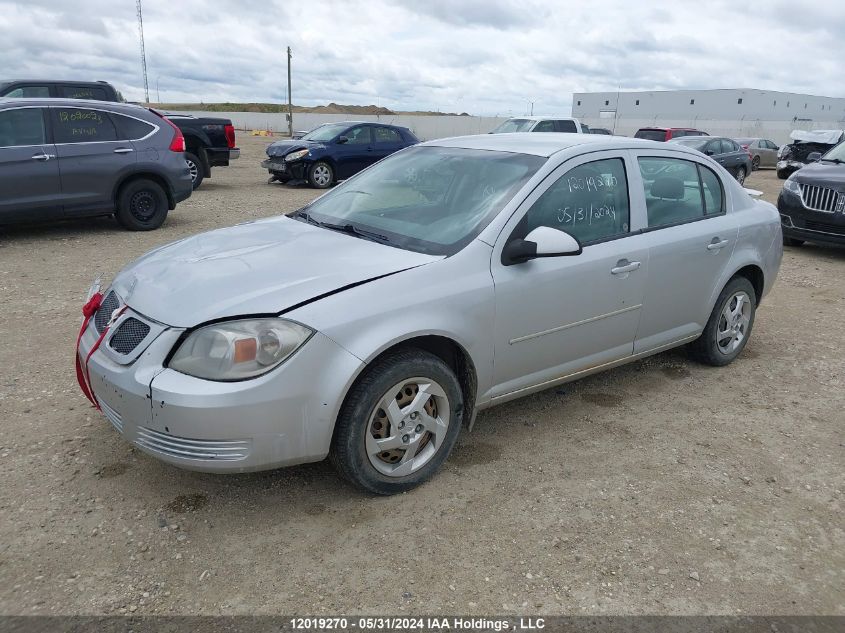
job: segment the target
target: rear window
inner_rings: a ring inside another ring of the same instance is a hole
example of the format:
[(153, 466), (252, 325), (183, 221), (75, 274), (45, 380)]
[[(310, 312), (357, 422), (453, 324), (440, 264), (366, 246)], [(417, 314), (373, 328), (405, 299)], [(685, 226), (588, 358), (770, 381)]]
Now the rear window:
[(492, 131), (492, 133), (504, 133), (525, 132), (529, 131), (534, 123), (534, 120), (524, 119), (509, 119), (505, 121)]
[(116, 127), (119, 138), (126, 140), (137, 140), (147, 136), (154, 130), (153, 125), (128, 116), (111, 113), (109, 114)]
[(635, 138), (657, 141), (666, 141), (666, 132), (662, 130), (638, 130), (635, 135)]
[(60, 85), (58, 88), (58, 96), (64, 98), (81, 99), (85, 99), (107, 101), (109, 100), (106, 93), (105, 89), (100, 87), (75, 86), (71, 85)]

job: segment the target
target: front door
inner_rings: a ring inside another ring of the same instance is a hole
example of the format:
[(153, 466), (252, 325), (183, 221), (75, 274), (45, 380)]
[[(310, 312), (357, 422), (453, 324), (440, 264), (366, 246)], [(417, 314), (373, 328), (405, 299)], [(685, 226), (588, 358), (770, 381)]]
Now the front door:
[(360, 125), (345, 131), (346, 142), (335, 145), (334, 153), (337, 166), (337, 179), (345, 179), (351, 177), (377, 160), (374, 154), (372, 133), (370, 125)]
[(38, 107), (7, 108), (0, 112), (0, 223), (10, 221), (41, 220), (59, 216), (62, 210), (60, 179), (55, 146), (48, 142), (46, 123), (46, 109)]
[[(569, 161), (556, 170), (526, 201), (504, 229), (494, 250), (491, 266), (495, 289), (495, 350), (493, 399), (631, 356), (640, 315), (648, 267), (648, 249), (643, 246), (642, 236), (632, 234), (630, 199), (624, 159), (619, 152), (600, 152)], [(502, 247), (513, 238), (523, 238), (537, 226), (547, 226), (570, 233), (582, 243), (583, 251), (580, 255), (532, 259), (522, 264), (504, 265), (501, 260)]]
[(642, 316), (634, 350), (638, 353), (654, 350), (697, 335), (702, 331), (710, 315), (716, 282), (724, 276), (738, 237), (738, 226), (735, 214), (726, 214), (724, 187), (716, 173), (702, 163), (636, 151), (638, 168), (632, 178), (640, 189), (633, 195), (646, 197), (647, 227), (643, 235), (649, 249), (649, 272), (643, 304)]
[(65, 214), (69, 216), (81, 215), (100, 210), (108, 211), (114, 209), (114, 194), (119, 178), (137, 161), (132, 142), (120, 140), (114, 124), (107, 112), (95, 109), (66, 107), (51, 107), (53, 127), (65, 204)]

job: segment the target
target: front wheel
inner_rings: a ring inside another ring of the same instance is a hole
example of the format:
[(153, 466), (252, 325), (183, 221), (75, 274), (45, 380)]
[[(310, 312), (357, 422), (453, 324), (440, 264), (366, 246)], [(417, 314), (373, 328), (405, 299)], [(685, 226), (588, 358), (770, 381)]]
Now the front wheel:
[(153, 181), (145, 179), (136, 179), (123, 186), (118, 196), (116, 218), (124, 228), (134, 231), (144, 231), (158, 229), (167, 217), (169, 205), (167, 197), (161, 186)]
[(755, 318), (757, 299), (753, 285), (744, 277), (734, 277), (726, 285), (720, 294), (702, 334), (698, 339), (689, 345), (689, 351), (696, 360), (714, 366), (723, 366), (732, 362), (743, 350), (750, 336)]
[(745, 167), (741, 166), (737, 168), (735, 176), (736, 180), (742, 185), (744, 183), (747, 173)]
[(333, 169), (328, 163), (321, 161), (311, 166), (308, 171), (308, 179), (311, 186), (320, 189), (325, 189), (332, 185), (334, 178)]
[(193, 189), (194, 190), (198, 189), (204, 180), (204, 176), (201, 161), (196, 155), (190, 152), (184, 152), (185, 160), (191, 176)]
[(426, 481), (439, 469), (450, 453), (460, 433), (464, 407), (460, 385), (452, 369), (438, 357), (418, 349), (410, 348), (389, 354), (374, 363), (351, 389), (338, 417), (330, 453), (331, 462), (343, 477), (360, 488), (376, 494), (388, 495), (407, 491)]

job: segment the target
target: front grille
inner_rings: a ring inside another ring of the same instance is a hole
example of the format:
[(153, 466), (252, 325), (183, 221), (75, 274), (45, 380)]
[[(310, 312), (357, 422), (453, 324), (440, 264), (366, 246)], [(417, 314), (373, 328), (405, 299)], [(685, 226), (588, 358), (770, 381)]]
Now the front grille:
[(133, 351), (150, 332), (150, 326), (131, 316), (121, 323), (111, 338), (109, 344), (112, 349), (121, 354), (127, 354)]
[(153, 452), (182, 459), (199, 460), (234, 461), (244, 459), (249, 455), (251, 440), (203, 440), (183, 438), (174, 436), (143, 427), (139, 427), (136, 444)]
[(838, 192), (832, 189), (808, 184), (800, 184), (803, 203), (808, 209), (824, 212), (834, 212), (838, 201)]
[(845, 235), (845, 224), (833, 224), (813, 221), (811, 220), (805, 220), (805, 228), (810, 230), (841, 235)]
[(114, 291), (110, 291), (104, 299), (94, 317), (94, 324), (97, 331), (101, 334), (109, 322), (113, 312), (120, 306), (120, 300)]
[(101, 409), (103, 413), (117, 431), (122, 434), (123, 430), (123, 423), (122, 416), (116, 411), (102, 401), (98, 399)]

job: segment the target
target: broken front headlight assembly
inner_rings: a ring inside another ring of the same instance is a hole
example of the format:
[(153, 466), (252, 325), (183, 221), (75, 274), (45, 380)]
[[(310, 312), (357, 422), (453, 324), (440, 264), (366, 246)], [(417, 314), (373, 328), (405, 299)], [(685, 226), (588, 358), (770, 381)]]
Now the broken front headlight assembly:
[(280, 365), (311, 337), (314, 331), (296, 322), (278, 318), (264, 318), (227, 321), (205, 326), (192, 331), (182, 342), (167, 365), (172, 369), (199, 378), (218, 381), (234, 381), (257, 377)]

